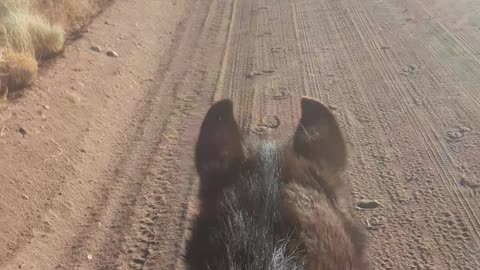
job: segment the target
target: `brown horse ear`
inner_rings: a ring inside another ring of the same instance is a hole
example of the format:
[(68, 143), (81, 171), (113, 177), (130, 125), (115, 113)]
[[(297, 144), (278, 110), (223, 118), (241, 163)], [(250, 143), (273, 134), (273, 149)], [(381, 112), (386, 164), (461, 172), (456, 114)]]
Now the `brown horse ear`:
[(205, 178), (217, 176), (227, 173), (234, 166), (243, 160), (244, 154), (241, 136), (239, 128), (234, 118), (233, 105), (232, 100), (226, 99), (213, 104), (206, 115), (202, 125), (196, 147), (195, 158), (197, 170), (201, 178)]
[(324, 105), (320, 102), (311, 98), (303, 97), (301, 101), (301, 107), (302, 115), (294, 136), (294, 151), (305, 158), (314, 162), (319, 165), (323, 169), (331, 170), (335, 172), (344, 170), (346, 163), (346, 145), (338, 124), (332, 112)]

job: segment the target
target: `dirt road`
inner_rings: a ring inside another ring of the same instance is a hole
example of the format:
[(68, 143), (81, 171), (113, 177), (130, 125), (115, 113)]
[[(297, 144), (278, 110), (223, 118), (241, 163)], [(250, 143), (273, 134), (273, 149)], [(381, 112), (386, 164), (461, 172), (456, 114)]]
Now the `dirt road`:
[[(367, 0), (170, 0), (148, 1), (119, 0), (95, 20), (81, 39), (68, 46), (63, 57), (50, 64), (34, 86), (22, 97), (12, 101), (9, 109), (0, 116), (0, 269), (181, 269), (183, 242), (194, 206), (197, 185), (192, 160), (193, 146), (202, 117), (212, 102), (228, 96), (234, 100), (239, 121), (249, 134), (286, 139), (298, 121), (299, 96), (306, 95), (320, 99), (334, 110), (345, 131), (350, 149), (350, 168), (347, 174), (356, 200), (368, 199), (380, 201), (381, 207), (357, 212), (369, 229), (371, 259), (375, 269), (480, 269), (480, 2), (468, 0)], [(89, 49), (93, 45), (116, 50), (121, 57), (115, 59)]]

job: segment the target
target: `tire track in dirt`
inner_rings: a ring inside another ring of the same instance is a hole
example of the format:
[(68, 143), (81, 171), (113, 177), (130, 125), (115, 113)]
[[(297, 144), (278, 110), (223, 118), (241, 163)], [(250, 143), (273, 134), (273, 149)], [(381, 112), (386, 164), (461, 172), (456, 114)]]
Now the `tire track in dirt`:
[[(466, 203), (465, 198), (459, 193), (455, 189), (457, 186), (454, 179), (452, 179), (451, 174), (441, 168), (448, 167), (448, 163), (441, 156), (442, 150), (440, 150), (435, 137), (430, 132), (426, 131), (423, 127), (428, 125), (428, 123), (421, 120), (414, 110), (404, 106), (404, 110), (408, 113), (412, 123), (417, 127), (419, 137), (422, 138), (424, 143), (431, 155), (432, 160), (437, 164), (437, 170), (448, 188), (449, 185), (453, 187), (450, 192), (452, 196), (456, 196), (454, 201), (459, 200), (465, 203), (461, 205), (470, 220), (472, 226), (472, 230), (477, 236), (476, 240), (479, 245), (478, 238), (480, 234), (476, 228), (480, 228), (480, 223), (477, 217), (473, 211), (470, 204)], [(391, 85), (392, 89), (396, 89), (400, 99), (403, 99), (402, 104), (408, 104), (411, 96), (408, 87), (402, 87), (400, 78), (395, 73), (395, 68), (391, 66), (392, 60), (387, 58), (389, 60), (384, 60), (382, 56), (378, 53), (377, 57), (381, 60), (386, 72), (389, 72), (388, 76), (396, 85)], [(358, 16), (359, 22), (364, 25), (364, 32), (367, 33), (371, 43), (370, 47), (372, 51), (376, 51), (377, 54), (381, 45), (377, 42), (382, 39), (373, 30), (371, 19), (367, 14), (352, 6), (353, 9), (357, 9), (352, 13), (364, 15), (362, 17)]]
[[(436, 87), (430, 93), (424, 90), (420, 93), (418, 90), (428, 88), (428, 83), (424, 83), (421, 88), (415, 85), (424, 80), (420, 77), (412, 78), (408, 76), (404, 76), (411, 85), (413, 92), (410, 92), (412, 97), (417, 98), (423, 98), (432, 107), (434, 103), (429, 101), (429, 99), (435, 99), (433, 95), (438, 95), (439, 90), (444, 92), (447, 97), (454, 90), (461, 90), (460, 93), (469, 91), (461, 85), (456, 87), (452, 90), (445, 87), (450, 85), (436, 73), (437, 69), (433, 70), (424, 60), (422, 68), (428, 74), (430, 79), (436, 83)], [(460, 101), (454, 100), (455, 104), (456, 112), (457, 116), (452, 116), (457, 124), (466, 118), (470, 118), (469, 120), (479, 125), (478, 117), (474, 117), (480, 113), (475, 106), (475, 104), (470, 102), (470, 100), (461, 99)], [(422, 60), (433, 56), (435, 62), (430, 62), (435, 68), (441, 65), (438, 55), (435, 55), (435, 47), (429, 45), (419, 33), (418, 35), (418, 42), (422, 45), (420, 46), (427, 48), (425, 52), (419, 52), (423, 59), (417, 57), (418, 62)], [(402, 31), (399, 31), (396, 36), (401, 38), (396, 46), (404, 51), (419, 51), (419, 47), (408, 46), (410, 44)], [(437, 131), (441, 130), (442, 126), (438, 127), (434, 128), (433, 123), (440, 122), (443, 116), (434, 111), (424, 118), (435, 119), (436, 121), (429, 122), (432, 131)], [(442, 148), (446, 155), (446, 159), (457, 167), (459, 162), (452, 158), (448, 149), (447, 146), (439, 141), (439, 147)], [(446, 78), (454, 78), (452, 80), (461, 84), (461, 80), (456, 75), (452, 66), (450, 74), (445, 72)], [(455, 124), (444, 122), (443, 126), (452, 126)], [(393, 53), (394, 61), (401, 62)], [(415, 27), (412, 27), (409, 31), (415, 32)], [(476, 97), (471, 96), (471, 100)], [(405, 46), (402, 44), (408, 44)]]
[[(447, 143), (439, 143), (445, 152), (447, 160), (455, 166), (449, 169), (451, 175), (461, 174), (460, 179), (475, 177), (475, 165), (470, 162), (475, 159), (480, 147), (478, 143), (478, 134), (470, 132), (480, 125), (480, 121), (478, 117), (480, 107), (477, 98), (474, 94), (478, 84), (478, 72), (470, 68), (464, 68), (463, 62), (459, 64), (453, 59), (457, 56), (462, 59), (464, 54), (449, 54), (445, 58), (445, 52), (463, 52), (455, 42), (442, 43), (428, 42), (432, 40), (431, 34), (419, 33), (415, 24), (410, 24), (408, 30), (397, 33), (397, 37), (404, 37), (398, 44), (407, 44), (407, 49), (422, 55), (423, 59), (417, 58), (423, 70), (437, 86), (428, 92), (418, 93), (419, 98), (422, 94), (427, 97), (433, 101), (428, 103), (429, 107), (446, 105), (453, 108), (451, 117), (445, 117), (439, 114), (432, 114), (428, 111), (430, 122), (430, 128), (438, 134), (447, 128)], [(474, 213), (478, 213), (480, 209), (475, 198), (479, 192), (475, 189), (464, 188), (462, 184), (463, 180), (459, 180), (461, 194), (469, 200)], [(421, 8), (415, 8), (415, 18), (421, 22), (423, 17), (431, 17)], [(439, 28), (437, 20), (428, 20), (424, 23), (431, 29)], [(448, 137), (451, 132), (455, 132), (460, 129), (461, 139), (453, 140)], [(441, 105), (435, 102), (439, 97), (455, 96), (443, 101)], [(412, 38), (413, 32), (416, 36), (413, 40), (419, 43), (416, 47), (409, 41), (408, 37)], [(415, 80), (419, 83), (419, 76), (412, 78), (405, 76), (408, 81)], [(422, 85), (420, 89), (430, 89), (431, 87), (428, 83)], [(395, 7), (397, 12), (402, 9), (401, 5)], [(448, 33), (440, 33), (441, 37), (448, 36)], [(463, 32), (463, 28), (457, 28), (459, 33)], [(443, 91), (444, 95), (439, 95), (439, 91)], [(472, 40), (476, 40), (474, 36), (470, 35)], [(442, 61), (442, 59), (450, 59), (450, 61)], [(465, 73), (473, 75), (467, 77)], [(390, 8), (394, 5), (385, 5)], [(466, 62), (472, 62), (469, 58)]]
[[(138, 249), (139, 244), (144, 242), (145, 235), (152, 237), (140, 251), (137, 257), (130, 256), (130, 267), (134, 263), (137, 269), (160, 269), (172, 269), (181, 263), (183, 251), (183, 239), (188, 227), (189, 220), (188, 207), (196, 189), (196, 175), (193, 169), (193, 148), (202, 114), (204, 108), (208, 108), (217, 77), (216, 71), (223, 49), (228, 18), (230, 3), (223, 1), (213, 1), (204, 11), (200, 8), (194, 9), (201, 14), (207, 14), (203, 26), (199, 29), (191, 28), (199, 32), (199, 37), (197, 44), (192, 44), (190, 40), (185, 41), (186, 46), (196, 48), (193, 55), (187, 58), (191, 60), (193, 64), (189, 67), (184, 77), (175, 78), (177, 88), (182, 90), (179, 93), (179, 101), (176, 105), (179, 111), (172, 114), (169, 125), (171, 130), (166, 133), (163, 151), (157, 157), (159, 166), (154, 166), (152, 180), (162, 189), (168, 193), (174, 194), (182, 191), (177, 198), (183, 198), (182, 209), (179, 214), (174, 215), (175, 208), (170, 209), (169, 198), (162, 197), (159, 204), (154, 200), (144, 200), (150, 204), (148, 208), (139, 211), (143, 215), (139, 218), (141, 226), (133, 226), (139, 239), (127, 243), (134, 249)], [(185, 189), (172, 188), (171, 181), (185, 182)], [(170, 164), (166, 159), (171, 153), (172, 148), (178, 151), (177, 158), (171, 157), (174, 163)], [(178, 231), (175, 237), (168, 238), (165, 230)], [(150, 189), (150, 195), (152, 199), (158, 198), (158, 192), (154, 189)], [(171, 253), (168, 257), (166, 246), (171, 246)], [(198, 3), (206, 7), (205, 2), (199, 1)], [(186, 37), (194, 36), (187, 33)], [(155, 225), (150, 223), (156, 220)], [(197, 25), (194, 21), (191, 25)], [(136, 254), (129, 251), (128, 254)]]
[[(226, 1), (194, 1), (189, 9), (190, 17), (178, 26), (177, 38), (168, 54), (170, 59), (160, 71), (149, 93), (143, 98), (144, 104), (139, 110), (139, 115), (133, 120), (139, 124), (129, 140), (130, 144), (124, 149), (120, 149), (120, 156), (110, 176), (105, 176), (107, 179), (103, 193), (95, 204), (85, 227), (78, 235), (64, 261), (60, 266), (64, 269), (75, 269), (83, 267), (98, 269), (126, 268), (141, 269), (173, 269), (177, 264), (183, 249), (183, 240), (188, 219), (188, 205), (195, 190), (192, 157), (194, 141), (203, 110), (210, 104), (214, 83), (217, 78), (216, 70), (224, 43), (229, 6)], [(85, 260), (88, 256), (91, 260)]]
[(254, 78), (261, 75), (261, 72), (255, 70), (256, 66), (256, 58), (254, 58), (256, 47), (254, 40), (258, 32), (257, 18), (255, 10), (259, 7), (252, 1), (247, 1), (240, 3), (235, 0), (234, 5), (229, 37), (227, 41), (227, 47), (231, 47), (235, 50), (227, 50), (224, 56), (224, 64), (220, 75), (219, 84), (217, 84), (215, 96), (217, 100), (228, 97), (234, 100), (238, 117), (238, 121), (244, 130), (249, 131), (253, 123), (253, 111), (255, 100), (255, 89), (252, 82)]
[[(449, 103), (454, 103), (455, 111), (457, 115), (455, 119), (456, 123), (462, 123), (468, 125), (469, 122), (473, 122), (480, 126), (480, 120), (477, 116), (480, 112), (480, 104), (477, 97), (473, 95), (476, 91), (469, 90), (478, 88), (478, 80), (474, 82), (466, 81), (462, 79), (463, 70), (459, 71), (459, 66), (452, 65), (452, 61), (442, 62), (442, 50), (458, 51), (454, 47), (446, 46), (443, 48), (439, 48), (438, 44), (431, 44), (426, 40), (430, 37), (424, 33), (419, 33), (415, 24), (411, 24), (407, 29), (397, 32), (395, 37), (401, 37), (396, 48), (403, 48), (402, 53), (407, 52), (416, 52), (423, 57), (415, 56), (415, 59), (409, 61), (419, 63), (423, 72), (429, 76), (420, 87), (415, 89), (415, 97), (416, 103), (426, 103), (427, 106), (432, 107), (439, 104), (430, 101), (439, 99), (437, 98), (451, 95), (455, 95), (455, 99), (449, 99)], [(387, 9), (391, 15), (401, 13), (402, 5), (397, 6), (392, 9), (393, 5), (385, 5), (381, 8)], [(417, 80), (416, 84), (419, 84), (418, 76), (411, 78), (411, 76), (404, 76), (414, 88), (413, 80)], [(431, 29), (435, 29), (437, 24), (435, 21), (428, 20), (425, 24)], [(417, 20), (419, 20), (421, 9), (414, 9)], [(443, 91), (445, 95), (438, 95), (438, 91)], [(444, 125), (449, 126), (455, 125), (448, 123), (443, 123)], [(393, 55), (398, 63), (402, 61)], [(420, 89), (426, 89), (431, 90), (421, 92)], [(435, 87), (429, 85), (433, 81)], [(431, 116), (438, 118), (441, 116), (435, 115)], [(410, 42), (413, 39), (417, 44)], [(395, 27), (390, 24), (390, 28)], [(473, 71), (469, 70), (467, 72), (471, 73)], [(464, 120), (468, 118), (468, 122)]]
[[(415, 2), (420, 8), (414, 9), (415, 14), (426, 16), (428, 18), (434, 18), (427, 21), (430, 31), (437, 31), (439, 39), (445, 43), (443, 44), (449, 44), (446, 48), (449, 54), (457, 56), (462, 62), (456, 69), (452, 67), (452, 61), (441, 61), (446, 65), (447, 65), (456, 76), (460, 78), (459, 83), (461, 84), (465, 84), (472, 86), (478, 86), (478, 82), (480, 71), (480, 60), (477, 55), (473, 46), (472, 41), (480, 42), (480, 40), (474, 36), (467, 38), (460, 29), (456, 31), (442, 18), (440, 14), (432, 9), (433, 5), (427, 5), (421, 1)], [(478, 110), (480, 107), (480, 97), (477, 93), (477, 91), (469, 91), (468, 88), (463, 92), (468, 95), (476, 105)], [(435, 48), (425, 43), (426, 46), (435, 51)], [(475, 78), (475, 83), (471, 85), (472, 81), (470, 78)], [(416, 31), (416, 27), (412, 27), (412, 31)], [(458, 68), (459, 66), (463, 66), (460, 71)], [(423, 39), (426, 38), (422, 36), (419, 38)], [(437, 58), (440, 62), (440, 57)]]
[[(445, 67), (441, 62), (437, 47), (431, 45), (426, 41), (426, 37), (416, 31), (416, 27), (412, 27), (407, 30), (408, 33), (415, 33), (414, 37), (417, 44), (407, 41), (409, 40), (403, 31), (398, 31), (395, 36), (400, 38), (395, 47), (405, 52), (417, 52), (421, 57), (415, 56), (415, 60), (420, 63), (422, 67), (421, 74), (414, 76), (405, 76), (405, 78), (411, 85), (413, 89), (412, 96), (416, 99), (423, 99), (422, 103), (426, 103), (426, 106), (430, 109), (440, 105), (436, 101), (440, 91), (444, 93), (441, 97), (452, 95), (459, 96), (454, 99), (448, 99), (448, 106), (454, 107), (455, 114), (447, 118), (433, 110), (423, 111), (424, 114), (429, 114), (425, 117), (434, 120), (429, 122), (431, 130), (437, 133), (441, 132), (445, 127), (452, 127), (461, 123), (466, 126), (473, 122), (475, 126), (480, 126), (478, 105), (475, 101), (475, 96), (470, 95), (468, 88), (465, 84), (458, 76), (458, 71), (454, 70), (455, 66), (449, 64)], [(451, 142), (447, 145), (439, 140), (439, 145), (445, 153), (448, 161), (453, 164), (455, 168), (461, 167), (461, 163), (474, 159), (475, 153), (478, 152), (478, 145), (474, 144), (467, 147), (462, 147), (463, 157), (458, 155), (452, 156)], [(394, 59), (398, 62), (401, 60), (393, 54)], [(470, 132), (471, 128), (460, 128)], [(429, 78), (424, 78), (423, 73), (427, 74)], [(456, 84), (448, 82), (448, 78)], [(430, 86), (433, 81), (434, 87)], [(438, 75), (439, 71), (443, 75)], [(404, 60), (410, 61), (404, 57)], [(420, 84), (420, 86), (414, 86)]]
[[(461, 32), (453, 28), (451, 24), (437, 11), (433, 7), (435, 6), (434, 3), (428, 0), (417, 0), (416, 2), (430, 17), (435, 19), (446, 33), (458, 44), (467, 55), (471, 59), (476, 63), (477, 68), (480, 68), (480, 59), (478, 56), (478, 51), (474, 45), (476, 41), (476, 44), (480, 42), (479, 35), (472, 35), (468, 37)], [(462, 15), (459, 15), (454, 5), (453, 8), (448, 10), (450, 13), (455, 15), (458, 20), (462, 19)], [(474, 10), (480, 8), (480, 6), (470, 6), (469, 8)]]
[[(178, 64), (180, 68), (185, 68), (185, 74), (178, 76), (178, 69), (174, 66), (169, 69), (173, 75), (171, 80), (174, 88), (178, 90), (178, 98), (168, 122), (170, 129), (164, 135), (163, 149), (156, 155), (157, 163), (152, 168), (150, 178), (154, 184), (146, 195), (145, 201), (148, 207), (138, 207), (139, 217), (131, 229), (138, 238), (133, 237), (126, 243), (128, 256), (122, 260), (125, 267), (129, 266), (136, 269), (174, 269), (179, 262), (183, 249), (183, 239), (188, 221), (188, 205), (196, 189), (193, 185), (196, 176), (193, 170), (192, 156), (194, 143), (198, 126), (201, 120), (203, 108), (207, 108), (210, 103), (211, 91), (214, 87), (218, 60), (220, 59), (228, 20), (224, 20), (229, 12), (229, 3), (222, 1), (213, 1), (209, 3), (198, 1), (194, 9), (196, 14), (186, 27), (192, 32), (183, 34), (185, 38), (178, 50)], [(182, 202), (180, 207), (172, 207), (173, 195), (166, 194), (176, 194)], [(176, 187), (172, 181), (177, 181), (182, 184)], [(159, 197), (158, 191), (163, 191), (163, 197)], [(166, 83), (164, 87), (168, 88), (170, 84)], [(166, 233), (166, 230), (177, 233)], [(184, 65), (190, 61), (191, 65)]]
[[(309, 36), (306, 31), (307, 27), (310, 28), (310, 25), (308, 25), (308, 20), (303, 16), (299, 15), (299, 12), (296, 1), (292, 1), (292, 5), (294, 16), (295, 30), (299, 32), (295, 33), (299, 40), (299, 46), (302, 51), (302, 58), (305, 65), (305, 71), (303, 72), (304, 78), (306, 95), (320, 98), (320, 100), (325, 101), (325, 96), (322, 89), (325, 89), (322, 82), (318, 78), (319, 74), (323, 74), (323, 72), (320, 73), (317, 69), (317, 67), (322, 67), (314, 64), (314, 57), (311, 57), (315, 50), (311, 43)], [(320, 9), (319, 12), (324, 12), (324, 10)], [(322, 41), (318, 40), (320, 43), (316, 44), (321, 44)]]
[(271, 57), (272, 67), (274, 72), (264, 79), (263, 83), (264, 93), (263, 98), (266, 111), (268, 117), (277, 116), (281, 122), (278, 132), (274, 131), (269, 134), (275, 138), (282, 139), (291, 135), (296, 126), (300, 112), (297, 98), (301, 95), (305, 95), (305, 83), (303, 77), (303, 70), (302, 59), (299, 55), (301, 50), (297, 41), (293, 13), (290, 1), (276, 1), (268, 0), (263, 4), (268, 7), (263, 15), (267, 20), (268, 27), (273, 33), (269, 36), (263, 39), (267, 41), (264, 51)]
[[(277, 1), (266, 0), (262, 1), (251, 1), (237, 2), (235, 5), (230, 37), (228, 43), (229, 51), (225, 54), (224, 69), (216, 91), (215, 98), (217, 100), (223, 97), (231, 97), (235, 103), (240, 124), (246, 133), (253, 133), (260, 137), (269, 136), (275, 137), (288, 134), (295, 126), (298, 115), (297, 100), (289, 98), (293, 94), (297, 95), (303, 90), (301, 76), (301, 69), (297, 69), (298, 65), (298, 50), (293, 33), (293, 26), (289, 1)], [(289, 69), (293, 65), (296, 69)]]
[[(449, 162), (453, 164), (455, 168), (452, 174), (470, 174), (463, 164), (475, 159), (476, 154), (479, 150), (479, 144), (475, 142), (479, 135), (472, 133), (471, 126), (480, 126), (480, 119), (476, 116), (480, 113), (478, 103), (475, 102), (475, 97), (470, 94), (471, 82), (466, 82), (459, 77), (462, 72), (454, 61), (448, 61), (446, 65), (441, 62), (441, 50), (450, 50), (449, 46), (442, 48), (445, 44), (431, 42), (432, 36), (427, 33), (419, 33), (418, 29), (423, 27), (419, 27), (414, 24), (405, 24), (402, 18), (398, 21), (386, 19), (399, 14), (403, 14), (406, 9), (402, 3), (394, 2), (388, 5), (375, 6), (373, 14), (380, 16), (380, 20), (386, 21), (384, 35), (389, 36), (389, 40), (396, 40), (395, 45), (391, 50), (400, 51), (400, 55), (414, 55), (410, 57), (404, 57), (400, 60), (394, 53), (393, 56), (397, 62), (412, 63), (418, 63), (422, 68), (413, 74), (409, 74), (403, 77), (412, 87), (417, 108), (423, 108), (422, 113), (428, 118), (435, 128), (431, 129), (438, 134), (446, 130), (447, 142), (438, 141), (443, 149)], [(470, 191), (465, 189), (461, 191), (471, 202), (472, 207), (478, 208), (474, 212), (480, 211), (474, 197), (476, 193), (475, 188)], [(435, 113), (438, 106), (447, 106), (452, 113), (449, 118), (439, 113)], [(451, 131), (460, 130), (461, 139), (454, 141), (448, 138)], [(418, 25), (422, 23), (421, 8), (416, 8), (414, 14)], [(435, 29), (435, 21), (427, 20), (424, 24), (430, 29)], [(391, 35), (387, 29), (394, 29), (397, 24), (401, 24), (400, 31), (396, 31), (395, 35)], [(450, 59), (456, 56), (450, 55)], [(405, 13), (404, 17), (410, 15)], [(474, 85), (479, 83), (475, 81)]]
[[(422, 118), (414, 111), (409, 112), (411, 119), (412, 123), (416, 123), (418, 129), (423, 132), (419, 133), (419, 135), (422, 139), (429, 152), (430, 158), (436, 164), (435, 168), (453, 197), (453, 203), (457, 202), (457, 199), (464, 202), (456, 206), (464, 209), (466, 217), (470, 220), (471, 224), (470, 230), (475, 235), (473, 240), (478, 241), (478, 232), (476, 228), (478, 228), (478, 219), (476, 216), (472, 207), (465, 198), (461, 191), (459, 191), (451, 172), (452, 166), (448, 162), (448, 152), (441, 148), (441, 144), (434, 135), (436, 131), (432, 129), (427, 122), (418, 122), (420, 119), (428, 119), (423, 117)], [(409, 92), (403, 92), (400, 84), (398, 87), (400, 96), (399, 97), (407, 101), (412, 95), (408, 87), (404, 88)], [(365, 14), (363, 18), (365, 27), (372, 26), (371, 22), (368, 22), (369, 18)], [(379, 43), (371, 46), (374, 49), (380, 47)], [(422, 130), (423, 127), (429, 127), (430, 130)], [(391, 76), (395, 76), (394, 69), (391, 72)], [(379, 38), (378, 36), (371, 39), (373, 41)], [(385, 66), (385, 70), (389, 70), (389, 66)], [(363, 14), (358, 11), (353, 14)], [(398, 77), (394, 79), (399, 83)]]

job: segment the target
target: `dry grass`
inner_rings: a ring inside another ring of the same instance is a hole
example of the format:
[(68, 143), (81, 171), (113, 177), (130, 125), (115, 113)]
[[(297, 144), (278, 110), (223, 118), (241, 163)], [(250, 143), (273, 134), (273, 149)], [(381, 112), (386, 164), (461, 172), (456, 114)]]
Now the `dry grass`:
[(0, 79), (0, 113), (2, 113), (7, 107), (7, 97), (8, 91), (6, 86), (2, 86), (1, 81)]
[(38, 69), (38, 65), (34, 58), (32, 58), (30, 54), (22, 52), (15, 52), (11, 49), (7, 48), (0, 52), (1, 59), (0, 60), (0, 74), (5, 74), (3, 81), (7, 88), (8, 89), (19, 89), (24, 87), (31, 83), (37, 73)]
[(104, 6), (113, 0), (22, 0), (30, 2), (33, 9), (42, 14), (48, 19), (50, 23), (62, 25), (67, 32), (73, 32), (77, 31), (86, 25), (94, 15), (101, 11)]
[(0, 0), (0, 81), (11, 91), (22, 88), (31, 83), (37, 74), (37, 60), (48, 58), (62, 51), (64, 46), (65, 33), (75, 32), (87, 24), (94, 15), (98, 13), (109, 0)]

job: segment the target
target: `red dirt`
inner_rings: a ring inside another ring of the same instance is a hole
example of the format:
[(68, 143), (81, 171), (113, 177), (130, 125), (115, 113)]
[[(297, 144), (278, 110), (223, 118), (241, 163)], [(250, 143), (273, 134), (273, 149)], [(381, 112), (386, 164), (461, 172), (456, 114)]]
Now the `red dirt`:
[[(214, 100), (229, 97), (234, 100), (239, 122), (250, 133), (284, 139), (291, 135), (299, 116), (299, 97), (307, 94), (329, 105), (337, 115), (349, 143), (350, 163), (347, 175), (356, 201), (377, 200), (377, 208), (357, 211), (369, 229), (371, 261), (375, 269), (480, 269), (480, 91), (480, 13), (480, 2), (471, 1), (395, 0), (371, 1), (337, 0), (248, 0), (203, 0), (117, 1), (96, 19), (83, 38), (67, 47), (64, 57), (57, 60), (22, 97), (12, 102), (0, 119), (0, 269), (163, 269), (182, 268), (181, 255), (197, 186), (192, 159), (193, 147), (203, 115)], [(117, 51), (121, 57), (115, 59), (89, 49), (93, 45)]]

